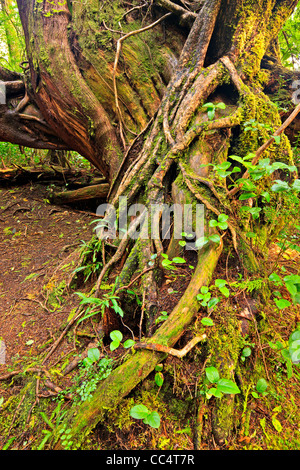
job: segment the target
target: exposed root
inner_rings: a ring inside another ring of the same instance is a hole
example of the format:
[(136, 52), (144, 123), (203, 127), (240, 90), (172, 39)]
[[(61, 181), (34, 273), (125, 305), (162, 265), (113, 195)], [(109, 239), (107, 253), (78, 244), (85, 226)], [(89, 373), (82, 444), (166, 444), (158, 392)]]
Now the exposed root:
[[(166, 354), (153, 351), (144, 350), (140, 350), (130, 356), (127, 360), (111, 373), (108, 378), (104, 380), (95, 392), (91, 400), (81, 404), (75, 416), (72, 427), (72, 437), (81, 442), (84, 438), (97, 423), (103, 419), (106, 409), (110, 409), (116, 407), (121, 400), (125, 396), (154, 369), (156, 365), (162, 361)], [(209, 284), (212, 275), (222, 251), (222, 242), (219, 247), (209, 245), (202, 252), (199, 257), (198, 263), (193, 276), (185, 292), (169, 317), (155, 333), (151, 339), (152, 343), (163, 345), (171, 347), (178, 341), (194, 317), (199, 307), (196, 297), (201, 287)], [(60, 448), (59, 442), (55, 448)]]
[(192, 349), (200, 342), (206, 340), (206, 336), (204, 333), (202, 336), (198, 336), (194, 338), (189, 342), (188, 342), (186, 346), (180, 350), (175, 349), (173, 348), (169, 348), (165, 346), (157, 344), (151, 343), (136, 343), (134, 347), (136, 349), (145, 349), (154, 351), (158, 352), (162, 352), (173, 356), (178, 358), (182, 358)]

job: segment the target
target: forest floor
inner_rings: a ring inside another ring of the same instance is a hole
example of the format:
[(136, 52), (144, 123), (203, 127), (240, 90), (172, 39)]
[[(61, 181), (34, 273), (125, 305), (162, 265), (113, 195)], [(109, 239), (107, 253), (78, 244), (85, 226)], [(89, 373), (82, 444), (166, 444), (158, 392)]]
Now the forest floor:
[[(66, 289), (66, 280), (75, 269), (74, 250), (93, 235), (94, 210), (54, 205), (49, 203), (46, 185), (28, 183), (22, 186), (0, 187), (0, 342), (0, 377), (14, 370), (34, 367), (62, 331), (70, 315), (78, 305), (78, 297), (73, 289)], [(162, 417), (162, 424), (159, 430), (151, 428), (145, 424), (129, 419), (129, 409), (135, 402), (133, 393), (122, 402), (122, 406), (109, 415), (108, 422), (98, 427), (92, 435), (89, 446), (93, 449), (126, 449), (193, 450), (193, 425), (195, 417), (195, 393), (197, 389), (199, 358), (195, 352), (191, 352), (184, 361), (169, 356), (164, 365), (164, 386), (154, 388), (152, 376), (141, 385), (137, 395), (142, 402), (159, 409)], [(262, 315), (268, 317), (268, 323), (261, 335), (262, 347), (270, 377), (270, 386), (266, 395), (254, 400), (250, 393), (244, 398), (243, 405), (239, 410), (239, 426), (234, 436), (226, 445), (226, 449), (298, 449), (300, 445), (300, 422), (299, 409), (300, 401), (299, 368), (288, 380), (284, 361), (268, 345), (268, 339), (275, 342), (278, 338), (287, 341), (288, 335), (299, 320), (299, 311), (294, 308), (284, 310), (284, 314), (270, 305)], [(37, 424), (37, 411), (26, 412), (28, 416), (24, 431), (14, 426), (19, 409), (14, 400), (25, 385), (23, 381), (0, 381), (0, 410), (3, 403), (0, 421), (0, 448), (30, 449), (37, 447), (47, 429), (46, 422)], [(67, 363), (85, 346), (95, 339), (93, 330), (76, 330), (77, 339), (81, 339), (80, 347), (72, 332), (65, 338), (51, 357), (51, 367), (63, 362)], [(189, 281), (191, 273), (180, 267), (176, 275), (167, 277), (161, 288), (162, 311), (170, 311)], [(294, 273), (299, 271), (299, 253), (295, 253), (281, 260), (283, 267)], [(57, 404), (48, 398), (40, 398), (43, 411), (55, 412)], [(57, 380), (62, 389), (72, 384), (72, 376), (61, 380), (58, 373)], [(202, 449), (219, 449), (214, 441), (204, 439)], [(182, 347), (191, 338), (190, 331), (177, 347)], [(121, 360), (125, 352), (118, 349), (113, 355)], [(277, 258), (278, 251), (274, 251), (270, 264)], [(105, 354), (110, 354), (107, 343), (104, 347)], [(14, 401), (13, 412), (8, 410)], [(210, 417), (204, 416), (209, 423)]]

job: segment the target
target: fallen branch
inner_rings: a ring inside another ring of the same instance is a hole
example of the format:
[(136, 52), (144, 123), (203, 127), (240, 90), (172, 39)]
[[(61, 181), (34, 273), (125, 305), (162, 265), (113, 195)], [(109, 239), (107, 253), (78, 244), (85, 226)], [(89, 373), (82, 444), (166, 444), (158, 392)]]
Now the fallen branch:
[(61, 204), (70, 203), (97, 198), (106, 198), (108, 194), (109, 188), (109, 184), (99, 184), (97, 185), (89, 186), (78, 189), (71, 191), (66, 191), (54, 194), (51, 199), (56, 204)]
[(180, 350), (179, 350), (162, 345), (158, 344), (150, 343), (136, 343), (134, 347), (134, 349), (145, 349), (154, 351), (158, 352), (162, 352), (176, 357), (178, 358), (182, 358), (197, 344), (201, 341), (205, 340), (207, 335), (203, 334), (202, 336), (198, 336), (192, 339), (185, 347)]

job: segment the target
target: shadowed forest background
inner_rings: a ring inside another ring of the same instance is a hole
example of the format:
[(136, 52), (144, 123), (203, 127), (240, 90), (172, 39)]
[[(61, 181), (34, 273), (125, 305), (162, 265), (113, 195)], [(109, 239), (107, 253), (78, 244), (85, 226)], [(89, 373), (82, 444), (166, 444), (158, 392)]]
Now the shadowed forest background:
[[(28, 450), (79, 449), (106, 450), (242, 450), (299, 449), (300, 278), (299, 271), (300, 113), (300, 12), (297, 0), (202, 0), (88, 1), (0, 0), (0, 255), (0, 443), (2, 449)], [(205, 207), (204, 236), (183, 231), (176, 237), (174, 215), (167, 234), (161, 225), (162, 214), (157, 215), (158, 238), (142, 237), (150, 204), (189, 206), (195, 218), (197, 204)], [(126, 214), (127, 234), (111, 230), (103, 239), (97, 235), (112, 214), (123, 217), (123, 201), (139, 210)], [(97, 215), (97, 206), (111, 204), (104, 218)]]

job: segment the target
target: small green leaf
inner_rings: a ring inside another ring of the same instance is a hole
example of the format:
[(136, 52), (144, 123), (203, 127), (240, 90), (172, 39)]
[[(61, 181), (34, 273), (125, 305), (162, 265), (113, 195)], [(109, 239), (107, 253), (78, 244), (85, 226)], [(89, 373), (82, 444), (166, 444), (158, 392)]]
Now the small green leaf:
[(215, 104), (210, 102), (206, 103), (202, 106), (202, 108), (209, 109), (213, 109), (215, 108)]
[(209, 120), (213, 120), (215, 116), (215, 109), (209, 109), (207, 112), (207, 113)]
[(274, 192), (289, 192), (290, 190), (290, 188), (287, 182), (279, 180), (276, 180), (271, 189)]
[(207, 305), (209, 309), (210, 308), (214, 308), (219, 302), (220, 301), (219, 298), (213, 297), (215, 298), (210, 299)]
[(181, 264), (186, 263), (186, 260), (184, 258), (178, 257), (174, 257), (172, 260), (173, 262), (177, 264)]
[(126, 340), (123, 344), (124, 348), (127, 349), (133, 346), (134, 346), (135, 342), (134, 340), (130, 339)]
[(209, 236), (209, 240), (215, 243), (219, 244), (220, 242), (220, 236), (216, 234), (212, 234), (214, 235)]
[(267, 381), (263, 378), (260, 378), (257, 383), (256, 386), (256, 388), (257, 392), (261, 393), (265, 392), (266, 388), (267, 390), (268, 385)]
[(223, 279), (216, 279), (215, 282), (215, 286), (219, 288), (220, 288), (224, 287), (227, 283), (227, 281)]
[(222, 223), (226, 222), (228, 220), (229, 216), (225, 214), (220, 214), (218, 217), (218, 221)]
[(161, 387), (162, 386), (164, 381), (164, 377), (162, 373), (163, 372), (157, 372), (155, 375), (155, 382), (158, 387)]
[(119, 341), (115, 340), (116, 341), (112, 341), (110, 344), (110, 350), (113, 351), (119, 347), (120, 343)]
[(205, 326), (213, 326), (214, 324), (214, 323), (212, 319), (208, 317), (205, 317), (201, 319), (201, 323)]
[(287, 300), (285, 299), (274, 299), (274, 300), (276, 304), (279, 309), (283, 309), (286, 308), (292, 304)]
[(223, 102), (221, 102), (217, 104), (216, 103), (215, 108), (222, 109), (226, 109), (226, 104)]
[(100, 352), (98, 348), (90, 348), (88, 351), (88, 358), (90, 358), (93, 362), (97, 362), (100, 358)]
[(292, 189), (298, 192), (300, 192), (300, 179), (296, 179), (293, 183), (292, 185)]
[(220, 291), (224, 296), (228, 298), (230, 296), (230, 292), (228, 288), (226, 287), (222, 287), (218, 289), (220, 290)]
[(217, 383), (217, 389), (226, 394), (236, 394), (240, 393), (240, 389), (238, 387), (232, 380), (226, 379), (220, 379)]
[(242, 351), (242, 357), (249, 357), (251, 354), (251, 348), (247, 347), (245, 347)]
[(207, 237), (200, 237), (200, 238), (196, 240), (195, 245), (195, 247), (200, 249), (207, 244), (209, 240), (208, 239)]
[(251, 192), (244, 192), (244, 194), (243, 192), (239, 198), (239, 200), (244, 201), (242, 200), (247, 200), (251, 198), (253, 198), (257, 196), (255, 193)]
[(159, 414), (155, 411), (153, 411), (146, 416), (143, 422), (146, 424), (147, 424), (153, 428), (159, 428), (160, 424), (160, 418)]
[(143, 404), (139, 404), (132, 407), (130, 411), (130, 416), (136, 419), (145, 419), (149, 412), (148, 408), (144, 405)]
[(214, 219), (213, 219), (209, 221), (209, 226), (212, 227), (217, 227), (218, 225), (218, 221)]
[(207, 367), (205, 370), (206, 376), (208, 380), (212, 383), (215, 383), (219, 381), (219, 379), (220, 379), (218, 370), (214, 367)]
[(273, 415), (272, 418), (272, 423), (275, 429), (279, 432), (283, 431), (282, 430), (282, 426), (278, 419), (277, 419), (275, 415)]
[(269, 192), (265, 191), (261, 193), (261, 195), (266, 201), (267, 202), (269, 203), (270, 201), (270, 196)]
[(116, 341), (121, 342), (123, 338), (123, 337), (122, 333), (118, 330), (115, 330), (110, 333), (110, 338), (114, 341)]

